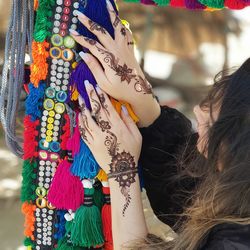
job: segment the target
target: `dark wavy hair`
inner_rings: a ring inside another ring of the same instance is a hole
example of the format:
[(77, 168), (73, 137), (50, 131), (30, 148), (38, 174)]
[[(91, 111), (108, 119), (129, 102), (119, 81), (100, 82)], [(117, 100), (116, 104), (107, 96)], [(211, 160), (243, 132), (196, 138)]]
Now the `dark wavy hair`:
[[(208, 133), (206, 137), (204, 152), (206, 158), (199, 153), (188, 167), (180, 168), (190, 171), (185, 171), (184, 175), (188, 175), (192, 177), (197, 177), (201, 180), (197, 188), (191, 198), (191, 202), (182, 215), (185, 220), (179, 228), (177, 238), (171, 242), (156, 242), (148, 240), (146, 245), (134, 249), (161, 249), (190, 250), (199, 249), (201, 242), (208, 234), (211, 229), (218, 224), (227, 223), (250, 224), (250, 58), (237, 70), (231, 74), (226, 74), (222, 72), (215, 77), (215, 83), (205, 99), (201, 102), (200, 107), (205, 111), (210, 112), (211, 119), (215, 119), (212, 115), (214, 110), (219, 110), (218, 118), (211, 125), (207, 124), (208, 128)], [(183, 173), (180, 173), (180, 178), (183, 178)]]

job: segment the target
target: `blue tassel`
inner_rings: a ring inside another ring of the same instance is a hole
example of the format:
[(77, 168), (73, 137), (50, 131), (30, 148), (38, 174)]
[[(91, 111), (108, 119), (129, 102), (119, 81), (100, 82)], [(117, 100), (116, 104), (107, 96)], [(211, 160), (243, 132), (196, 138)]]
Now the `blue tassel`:
[(65, 215), (67, 211), (65, 210), (57, 210), (57, 223), (55, 224), (55, 228), (57, 229), (55, 234), (54, 235), (55, 239), (59, 240), (63, 238), (64, 237), (66, 233), (66, 229), (65, 227), (66, 223), (66, 219), (64, 218), (64, 214)]
[(33, 121), (34, 121), (41, 117), (42, 113), (41, 114), (42, 110), (43, 100), (46, 84), (42, 80), (39, 84), (38, 88), (34, 87), (34, 85), (30, 83), (29, 86), (29, 90), (30, 92), (26, 99), (25, 103), (26, 111), (26, 115), (30, 115), (32, 120)]
[(85, 178), (89, 179), (93, 179), (98, 173), (100, 168), (98, 164), (94, 158), (91, 152), (87, 146), (83, 141), (81, 138), (80, 145), (80, 150), (78, 154), (74, 157), (74, 161), (70, 169), (72, 174), (81, 178), (81, 179)]
[[(92, 20), (100, 25), (106, 29), (113, 38), (114, 38), (114, 31), (107, 8), (106, 4), (106, 0), (100, 0), (88, 1), (80, 0), (79, 3), (79, 8), (78, 10), (83, 13)], [(78, 21), (78, 26), (77, 30), (81, 35), (94, 39), (98, 41), (97, 37), (92, 33), (84, 26), (79, 22)], [(117, 13), (118, 13), (116, 6), (113, 0), (110, 0), (110, 1)]]

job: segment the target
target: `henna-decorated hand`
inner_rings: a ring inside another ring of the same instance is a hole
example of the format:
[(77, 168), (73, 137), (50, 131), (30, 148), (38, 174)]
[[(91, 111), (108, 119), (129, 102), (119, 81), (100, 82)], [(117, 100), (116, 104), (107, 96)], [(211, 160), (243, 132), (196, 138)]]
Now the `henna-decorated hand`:
[(79, 125), (81, 136), (88, 146), (99, 164), (108, 175), (108, 177), (113, 179), (118, 182), (120, 188), (123, 195), (126, 199), (126, 203), (124, 206), (123, 215), (130, 202), (130, 195), (129, 193), (131, 184), (136, 181), (137, 169), (137, 165), (140, 153), (142, 140), (139, 130), (124, 108), (123, 107), (122, 117), (120, 117), (112, 105), (107, 95), (99, 88), (97, 88), (97, 93), (92, 85), (85, 81), (86, 89), (89, 95), (92, 111), (92, 113), (87, 109), (82, 98), (79, 96), (79, 104), (82, 112), (79, 115)]
[(115, 37), (113, 39), (105, 29), (80, 12), (78, 12), (79, 21), (94, 34), (96, 35), (100, 42), (79, 35), (76, 31), (70, 30), (71, 34), (77, 42), (89, 50), (92, 54), (81, 52), (80, 54), (83, 59), (88, 65), (100, 87), (109, 95), (119, 100), (125, 101), (131, 104), (135, 112), (138, 116), (140, 120), (140, 126), (148, 126), (159, 116), (160, 108), (153, 95), (151, 86), (145, 77), (135, 57), (134, 52), (133, 38), (131, 32), (124, 26), (114, 10), (111, 3), (107, 0), (107, 4), (112, 24), (113, 24)]

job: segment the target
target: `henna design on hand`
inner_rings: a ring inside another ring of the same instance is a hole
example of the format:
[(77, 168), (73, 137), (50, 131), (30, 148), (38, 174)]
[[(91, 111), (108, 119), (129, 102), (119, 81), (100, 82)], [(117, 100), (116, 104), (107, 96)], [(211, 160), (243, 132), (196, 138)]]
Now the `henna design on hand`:
[(128, 85), (131, 81), (131, 80), (136, 76), (132, 74), (133, 70), (129, 68), (128, 67), (125, 63), (123, 66), (119, 65), (117, 65), (116, 71), (116, 75), (120, 76), (121, 77), (121, 81), (127, 81), (128, 83)]
[(94, 90), (91, 90), (90, 93), (91, 102), (92, 102), (94, 106), (93, 105), (92, 112), (94, 117), (97, 123), (103, 132), (106, 130), (111, 129), (111, 127), (108, 121), (104, 121), (101, 116), (101, 108), (102, 108), (100, 103), (96, 100), (93, 97)]
[(84, 140), (88, 142), (89, 142), (86, 135), (86, 131), (88, 131), (91, 135), (91, 132), (89, 128), (87, 117), (85, 113), (85, 111), (86, 107), (84, 103), (82, 103), (80, 107), (82, 117), (83, 125), (82, 127), (79, 123), (79, 130), (81, 135), (83, 139)]
[(130, 153), (123, 151), (123, 152), (113, 155), (112, 160), (110, 166), (110, 172), (108, 176), (110, 178), (115, 178), (115, 179), (119, 184), (120, 189), (121, 187), (121, 192), (125, 198), (126, 199), (126, 203), (124, 205), (122, 212), (123, 216), (125, 216), (125, 212), (131, 202), (130, 189), (131, 184), (135, 183), (136, 181), (137, 169), (134, 158)]
[(84, 40), (89, 43), (89, 44), (93, 46), (96, 45), (97, 41), (95, 40), (90, 38), (84, 37)]
[(145, 94), (153, 94), (152, 89), (152, 87), (147, 80), (142, 78), (141, 76), (138, 76), (134, 79), (136, 79), (136, 83), (135, 83), (134, 87), (137, 92), (141, 92)]
[(102, 54), (105, 55), (104, 60), (109, 66), (112, 69), (117, 73), (115, 74), (121, 77), (121, 81), (127, 81), (128, 83), (128, 85), (131, 81), (136, 75), (132, 74), (133, 70), (130, 68), (125, 64), (122, 66), (123, 65), (119, 65), (119, 59), (116, 59), (114, 55), (112, 53), (102, 49), (97, 46), (96, 45), (97, 50)]
[[(113, 26), (116, 28), (120, 22), (120, 18), (116, 15), (116, 17), (113, 23)], [(111, 12), (115, 13), (115, 11), (113, 11)]]
[(97, 30), (95, 31), (99, 31), (103, 34), (106, 34), (106, 31), (103, 27), (91, 20), (88, 21), (88, 22), (90, 26), (90, 30), (92, 31)]
[(108, 108), (108, 104), (107, 106), (104, 94), (100, 94), (99, 97), (101, 103), (103, 108), (104, 108), (107, 114), (110, 115)]
[(126, 28), (124, 27), (122, 27), (120, 33), (121, 31), (121, 33), (125, 38), (126, 34)]
[(107, 134), (108, 134), (105, 139), (104, 143), (105, 145), (108, 149), (108, 151), (110, 155), (111, 156), (115, 155), (118, 150), (119, 150), (119, 146), (117, 138), (117, 136), (109, 130), (108, 129)]

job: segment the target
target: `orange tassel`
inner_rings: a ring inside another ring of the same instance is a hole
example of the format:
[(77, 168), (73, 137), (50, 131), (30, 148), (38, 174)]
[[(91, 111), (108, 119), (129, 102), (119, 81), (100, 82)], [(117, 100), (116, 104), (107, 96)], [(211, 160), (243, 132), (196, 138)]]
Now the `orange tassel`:
[(35, 240), (34, 233), (35, 228), (34, 225), (35, 221), (35, 217), (34, 213), (36, 209), (36, 206), (27, 202), (26, 202), (22, 204), (22, 212), (25, 216), (25, 221), (24, 225), (25, 229), (24, 230), (24, 235), (30, 238), (32, 239), (30, 240)]
[(107, 181), (108, 179), (107, 175), (103, 169), (100, 169), (100, 170), (97, 176), (96, 177), (98, 180), (102, 182), (103, 181)]
[(32, 44), (32, 54), (33, 62), (31, 65), (31, 71), (30, 80), (32, 84), (34, 84), (35, 87), (38, 87), (40, 81), (46, 79), (48, 72), (48, 66), (47, 59), (49, 56), (48, 47), (49, 49), (49, 43), (45, 42), (41, 42), (43, 43), (33, 41)]
[(39, 1), (38, 0), (34, 0), (34, 9), (36, 12), (39, 6)]
[[(102, 208), (102, 213), (101, 211), (102, 217), (103, 229), (103, 233), (105, 241), (104, 249), (107, 250), (113, 250), (113, 246), (112, 229), (112, 223), (111, 212), (111, 208), (110, 201), (107, 201), (105, 198), (105, 203), (103, 207)], [(108, 187), (103, 187), (102, 190), (103, 190), (103, 194), (110, 199), (110, 188)]]
[(117, 101), (117, 100), (111, 97), (110, 98), (111, 102), (118, 113), (121, 114), (122, 106), (123, 104), (126, 107), (130, 116), (134, 121), (135, 123), (139, 122), (139, 119), (133, 111), (131, 107), (131, 105), (126, 102), (121, 101)]

